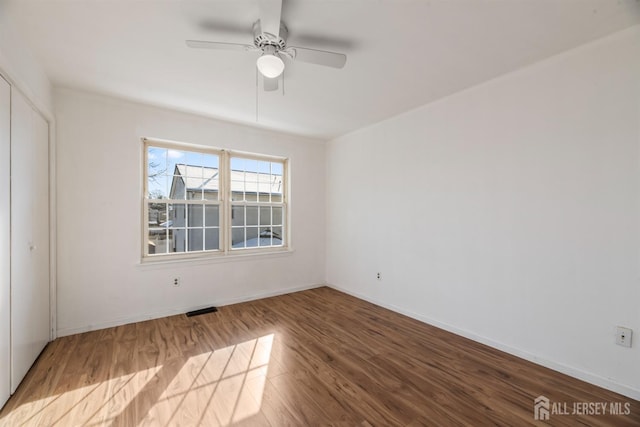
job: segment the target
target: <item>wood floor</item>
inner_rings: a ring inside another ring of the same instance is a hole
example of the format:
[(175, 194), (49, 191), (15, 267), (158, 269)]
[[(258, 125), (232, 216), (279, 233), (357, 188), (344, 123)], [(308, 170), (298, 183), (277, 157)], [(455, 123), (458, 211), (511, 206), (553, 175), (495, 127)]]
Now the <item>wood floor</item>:
[(189, 318), (181, 315), (61, 338), (49, 344), (18, 390), (0, 413), (0, 426), (216, 426), (221, 425), (294, 426), (333, 425), (356, 426), (404, 426), (495, 425), (514, 426), (534, 424), (533, 400), (542, 394), (571, 413), (574, 402), (608, 402), (607, 414), (613, 402), (632, 412), (628, 415), (550, 415), (549, 425), (640, 426), (640, 403), (427, 325), (328, 288), (322, 288), (221, 308), (219, 312)]

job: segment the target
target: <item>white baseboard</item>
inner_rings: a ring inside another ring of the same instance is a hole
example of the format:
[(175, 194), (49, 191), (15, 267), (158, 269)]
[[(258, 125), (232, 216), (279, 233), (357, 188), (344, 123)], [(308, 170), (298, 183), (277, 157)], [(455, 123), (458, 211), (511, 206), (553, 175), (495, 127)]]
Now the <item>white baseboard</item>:
[(420, 314), (389, 304), (384, 303), (355, 292), (351, 291), (335, 285), (327, 284), (327, 286), (355, 297), (385, 308), (447, 331), (486, 345), (556, 371), (623, 395), (636, 400), (640, 400), (640, 390), (631, 386), (619, 383), (613, 380), (580, 370), (564, 364), (543, 358), (528, 352), (488, 338), (483, 336), (478, 335), (470, 331), (461, 329)]
[(307, 285), (265, 292), (222, 300), (217, 301), (195, 307), (180, 307), (173, 309), (164, 310), (132, 316), (123, 317), (93, 324), (76, 327), (57, 329), (57, 337), (61, 337), (85, 332), (97, 330), (143, 321), (176, 315), (184, 313), (213, 305), (219, 307), (249, 301), (277, 296), (324, 286), (324, 284), (317, 284), (313, 285)]

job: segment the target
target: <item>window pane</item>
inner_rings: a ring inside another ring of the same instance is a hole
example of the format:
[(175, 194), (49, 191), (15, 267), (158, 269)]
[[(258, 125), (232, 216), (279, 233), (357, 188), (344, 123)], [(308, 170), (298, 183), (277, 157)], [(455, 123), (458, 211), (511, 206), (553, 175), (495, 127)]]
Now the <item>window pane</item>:
[(272, 229), (263, 227), (264, 228), (260, 228), (260, 233), (259, 246), (271, 246), (272, 234), (271, 230)]
[(263, 173), (268, 175), (270, 172), (270, 162), (266, 161), (258, 161), (258, 171), (259, 173)]
[(230, 160), (230, 164), (232, 172), (233, 171), (244, 171), (245, 169), (245, 163), (244, 159), (236, 157), (232, 157)]
[(188, 231), (188, 251), (199, 251), (203, 250), (203, 229), (199, 228), (193, 229), (189, 228)]
[(215, 205), (205, 205), (204, 210), (205, 208), (205, 221), (204, 225), (208, 227), (215, 226), (219, 226), (219, 206)]
[(278, 162), (271, 162), (271, 174), (274, 175), (278, 175), (282, 176), (283, 174), (283, 164)]
[(164, 199), (168, 198), (169, 194), (169, 187), (171, 180), (168, 176), (162, 175), (149, 175), (147, 182), (147, 191), (149, 199)]
[(231, 188), (232, 196), (232, 201), (239, 201), (244, 200), (244, 173), (232, 172)]
[(247, 227), (246, 230), (246, 247), (254, 247), (258, 246), (259, 231), (258, 227)]
[[(173, 165), (180, 164), (184, 165), (186, 162), (186, 154), (184, 151), (175, 149), (168, 149), (167, 151), (168, 163), (169, 166)], [(171, 169), (168, 173), (172, 173)]]
[(273, 176), (273, 174), (270, 178), (271, 188), (271, 193), (276, 194), (281, 194), (282, 192), (282, 177), (280, 176)]
[(168, 149), (167, 152), (167, 175), (173, 175), (185, 177), (186, 175), (186, 154), (184, 151), (172, 149)]
[(205, 175), (202, 187), (204, 195), (204, 199), (211, 200), (218, 200), (219, 188), (219, 177), (217, 171), (205, 170)]
[(254, 173), (250, 173), (248, 171), (245, 175), (245, 193), (253, 194), (257, 194), (258, 192), (258, 175)]
[(267, 207), (260, 207), (260, 225), (271, 225), (271, 207), (265, 206)]
[(283, 232), (283, 228), (281, 227), (273, 227), (272, 230), (272, 234), (273, 238), (272, 243), (275, 246), (279, 246), (283, 245), (284, 237)]
[(244, 206), (233, 206), (232, 209), (232, 225), (235, 226), (242, 226), (245, 224), (244, 213)]
[(181, 174), (189, 178), (203, 178), (203, 169), (200, 163), (190, 163), (187, 159), (187, 164), (179, 168)]
[(246, 211), (247, 225), (252, 225), (257, 226), (258, 222), (259, 208), (255, 206), (247, 206)]
[(172, 227), (182, 227), (186, 226), (186, 204), (169, 204), (168, 207), (169, 218), (168, 221), (167, 226)]
[(205, 154), (203, 154), (202, 159), (202, 166), (206, 168), (215, 169), (217, 170), (219, 167), (219, 160), (217, 155)]
[(203, 193), (202, 189), (189, 189), (187, 192), (187, 200), (202, 200), (203, 198)]
[(245, 239), (245, 229), (243, 228), (233, 228), (232, 231), (232, 248), (242, 248), (244, 247)]
[(203, 211), (204, 205), (188, 205), (188, 227), (203, 227)]
[(263, 174), (261, 173), (257, 175), (258, 187), (259, 192), (264, 193), (269, 193), (271, 192), (272, 184), (269, 174)]
[(232, 189), (231, 200), (234, 201), (241, 201), (245, 200), (245, 196), (242, 190), (240, 190), (236, 187), (235, 189)]
[(150, 255), (167, 253), (167, 228), (150, 228), (148, 234), (148, 254)]
[(147, 172), (149, 177), (156, 175), (164, 175), (168, 174), (167, 169), (167, 149), (158, 147), (149, 146), (147, 150)]
[[(193, 177), (187, 176), (189, 177), (182, 177), (182, 181), (183, 181), (186, 188), (187, 199), (191, 199), (202, 200), (202, 191), (205, 181), (202, 177)], [(197, 168), (199, 171), (201, 174), (201, 168)]]
[(219, 249), (219, 228), (205, 228), (205, 250), (215, 250)]
[(205, 189), (203, 193), (203, 196), (205, 200), (218, 200), (219, 198), (219, 191), (217, 190), (209, 190)]
[(180, 229), (170, 228), (168, 231), (168, 252), (173, 253), (185, 252), (186, 246), (186, 229), (182, 228)]
[(281, 240), (284, 238), (283, 233), (283, 228), (281, 227), (275, 226), (277, 227), (272, 227), (272, 233), (274, 238), (281, 239)]
[(186, 193), (186, 186), (185, 177), (178, 175), (177, 175), (167, 177), (170, 181), (169, 198), (171, 199), (184, 200)]
[(250, 172), (254, 174), (258, 174), (258, 162), (257, 160), (249, 159), (245, 159), (245, 170), (246, 172)]
[(148, 224), (149, 228), (156, 227), (167, 227), (167, 203), (148, 203)]
[[(188, 166), (187, 174), (189, 176), (202, 177), (202, 172), (201, 168), (203, 161), (203, 156), (201, 153), (188, 151), (186, 153), (186, 157), (185, 161)], [(194, 170), (197, 166), (200, 170), (198, 171)]]
[(271, 172), (270, 181), (271, 185), (272, 201), (277, 202), (282, 202), (283, 182), (283, 164), (281, 163), (271, 162)]
[(282, 225), (282, 216), (283, 208), (281, 207), (274, 207), (272, 208), (273, 212), (272, 224), (275, 225)]

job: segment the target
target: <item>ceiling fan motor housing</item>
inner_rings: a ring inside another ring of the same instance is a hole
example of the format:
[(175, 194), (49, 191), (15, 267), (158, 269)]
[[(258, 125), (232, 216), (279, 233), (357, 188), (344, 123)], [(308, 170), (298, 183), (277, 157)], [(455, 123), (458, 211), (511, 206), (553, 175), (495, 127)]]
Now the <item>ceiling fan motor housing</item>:
[(288, 33), (286, 26), (281, 21), (280, 26), (279, 35), (275, 35), (262, 32), (260, 20), (257, 20), (253, 25), (254, 44), (256, 48), (263, 50), (268, 46), (273, 46), (276, 52), (284, 50), (286, 47), (286, 40)]

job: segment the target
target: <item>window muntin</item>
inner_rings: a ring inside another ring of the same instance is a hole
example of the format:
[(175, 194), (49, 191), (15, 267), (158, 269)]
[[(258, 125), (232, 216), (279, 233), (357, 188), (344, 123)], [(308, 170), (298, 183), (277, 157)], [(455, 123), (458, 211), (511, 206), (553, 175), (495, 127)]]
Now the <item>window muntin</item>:
[(239, 154), (216, 149), (185, 147), (180, 145), (146, 140), (145, 145), (144, 257), (156, 257), (160, 255), (181, 256), (214, 253), (223, 254), (231, 251), (264, 250), (268, 248), (282, 248), (286, 246), (285, 233), (286, 228), (285, 179), (286, 160), (263, 156)]

